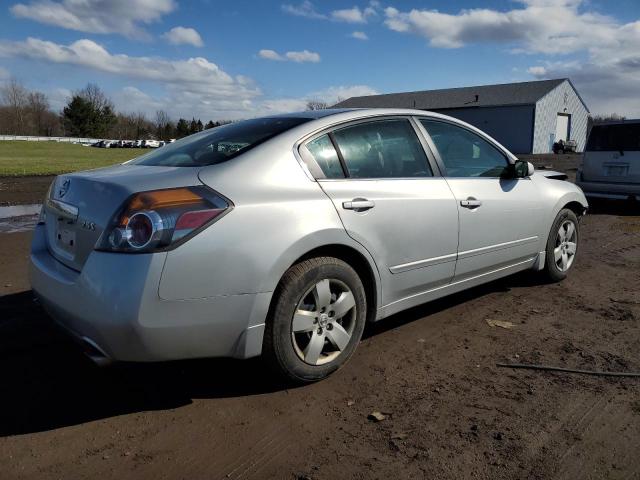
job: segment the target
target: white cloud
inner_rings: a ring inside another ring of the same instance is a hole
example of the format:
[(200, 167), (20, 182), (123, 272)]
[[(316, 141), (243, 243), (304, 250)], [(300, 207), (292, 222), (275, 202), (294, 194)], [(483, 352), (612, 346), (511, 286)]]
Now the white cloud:
[(365, 32), (359, 31), (353, 31), (350, 36), (353, 38), (361, 40), (368, 40), (369, 38)]
[(304, 0), (303, 2), (297, 5), (285, 4), (281, 6), (282, 10), (287, 13), (292, 15), (315, 19), (326, 19), (327, 16), (316, 11), (315, 7), (312, 2), (308, 0)]
[(331, 12), (331, 18), (337, 21), (341, 21), (349, 23), (366, 23), (366, 18), (362, 10), (358, 7), (354, 7), (349, 9), (345, 9), (335, 10)]
[(275, 51), (270, 49), (263, 49), (258, 52), (258, 56), (261, 58), (269, 60), (278, 61), (283, 61), (286, 59), (283, 57)]
[(242, 102), (252, 100), (262, 94), (249, 78), (242, 76), (233, 77), (215, 64), (202, 57), (198, 57), (181, 60), (171, 60), (163, 58), (135, 57), (122, 54), (112, 54), (102, 46), (88, 39), (79, 40), (69, 45), (62, 45), (29, 37), (26, 41), (0, 41), (0, 57), (18, 57), (50, 63), (74, 65), (127, 78), (153, 82), (164, 87), (170, 100), (169, 104), (196, 105), (199, 111), (214, 109), (221, 111), (237, 111)]
[(142, 25), (156, 22), (163, 16), (174, 11), (177, 5), (174, 0), (130, 0), (124, 1), (102, 0), (34, 0), (28, 3), (19, 3), (12, 6), (10, 10), (17, 18), (26, 18), (42, 23), (78, 31), (100, 34), (115, 33), (134, 38), (149, 38), (148, 34)]
[[(138, 81), (137, 85), (130, 85), (112, 94), (117, 110), (124, 112), (143, 112), (152, 117), (157, 109), (164, 109), (174, 118), (228, 119), (232, 120), (293, 111), (304, 109), (308, 100), (312, 98), (322, 98), (328, 101), (360, 94), (374, 93), (373, 89), (365, 86), (338, 86), (295, 98), (266, 98), (251, 78), (241, 75), (232, 76), (210, 61), (202, 57), (177, 60), (162, 58), (138, 57), (111, 53), (102, 46), (90, 40), (84, 39), (65, 45), (33, 38), (22, 41), (13, 41), (0, 40), (0, 57), (17, 57), (44, 63), (71, 65)], [(52, 108), (61, 109), (71, 96), (71, 92), (61, 87), (48, 92)], [(314, 57), (312, 52), (286, 52), (285, 57), (299, 58), (295, 54), (300, 54), (301, 58)]]
[(392, 30), (417, 34), (426, 37), (432, 46), (444, 48), (458, 48), (470, 43), (512, 43), (523, 51), (550, 54), (564, 54), (588, 48), (594, 43), (611, 44), (616, 42), (618, 25), (611, 18), (594, 13), (579, 11), (583, 0), (518, 0), (524, 7), (503, 12), (489, 9), (465, 9), (456, 14), (442, 13), (436, 10), (420, 10), (416, 9), (406, 12), (390, 7), (385, 9), (385, 24)]
[(376, 0), (371, 0), (364, 9), (357, 6), (349, 8), (333, 10), (328, 15), (317, 11), (313, 3), (308, 0), (306, 0), (301, 3), (296, 5), (290, 4), (284, 4), (281, 7), (284, 12), (292, 15), (315, 19), (332, 20), (340, 22), (352, 23), (356, 24), (361, 23), (367, 23), (369, 18), (377, 16), (380, 8), (380, 3)]
[(373, 94), (377, 93), (373, 88), (363, 85), (354, 86), (335, 86), (295, 98), (265, 98), (247, 99), (237, 102), (232, 101), (224, 104), (219, 103), (202, 105), (200, 97), (180, 96), (153, 97), (135, 87), (126, 87), (113, 95), (114, 102), (118, 111), (127, 112), (144, 112), (150, 117), (154, 116), (155, 111), (161, 109), (167, 111), (172, 118), (200, 118), (204, 121), (211, 119), (215, 120), (228, 119), (243, 119), (305, 110), (307, 103), (312, 100), (324, 101), (331, 105), (351, 96)]
[(369, 86), (365, 85), (354, 85), (350, 86), (332, 86), (322, 90), (311, 93), (307, 98), (325, 101), (331, 105), (355, 96), (359, 96), (374, 95), (378, 93), (376, 90)]
[(184, 60), (172, 60), (161, 58), (135, 57), (124, 54), (112, 54), (102, 46), (89, 39), (79, 40), (67, 46), (30, 37), (25, 41), (13, 41), (0, 40), (0, 56), (9, 57), (21, 57), (55, 63), (77, 65), (112, 74), (133, 78), (169, 83), (184, 84), (203, 87), (214, 86), (222, 93), (246, 88), (239, 80), (232, 77), (213, 63), (202, 57), (191, 58)]
[(8, 70), (2, 67), (0, 67), (0, 81), (3, 80), (10, 78), (10, 74)]
[(294, 62), (301, 63), (305, 62), (318, 63), (321, 59), (319, 54), (315, 52), (311, 52), (307, 50), (301, 51), (290, 51), (285, 54), (286, 58)]
[(306, 50), (300, 51), (289, 51), (283, 54), (282, 54), (270, 49), (263, 49), (258, 52), (258, 56), (261, 58), (274, 61), (292, 61), (298, 63), (302, 63), (306, 62), (317, 63), (322, 59), (318, 53)]
[[(589, 0), (518, 0), (522, 7), (506, 11), (483, 9), (462, 10), (456, 14), (447, 14), (432, 10), (413, 10), (402, 12), (392, 6), (385, 9), (385, 25), (392, 30), (424, 36), (434, 48), (461, 48), (468, 44), (491, 43), (502, 45), (513, 53), (539, 54), (554, 61), (542, 61), (528, 69), (528, 73), (536, 78), (549, 78), (570, 77), (590, 108), (597, 113), (608, 113), (612, 111), (627, 115), (640, 115), (640, 103), (637, 98), (637, 87), (640, 83), (640, 20), (623, 23), (612, 17), (599, 14), (588, 10)], [(555, 59), (562, 55), (561, 61)]]
[(173, 28), (162, 35), (170, 44), (177, 45), (181, 45), (185, 44), (197, 47), (202, 47), (204, 44), (200, 35), (195, 29), (186, 27), (179, 26)]

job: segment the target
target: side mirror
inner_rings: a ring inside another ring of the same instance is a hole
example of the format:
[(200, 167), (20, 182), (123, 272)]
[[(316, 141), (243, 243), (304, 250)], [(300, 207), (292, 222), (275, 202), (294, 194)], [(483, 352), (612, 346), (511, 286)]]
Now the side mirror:
[(530, 176), (534, 174), (534, 167), (532, 163), (522, 160), (517, 160), (513, 166), (513, 170), (515, 178), (525, 178)]

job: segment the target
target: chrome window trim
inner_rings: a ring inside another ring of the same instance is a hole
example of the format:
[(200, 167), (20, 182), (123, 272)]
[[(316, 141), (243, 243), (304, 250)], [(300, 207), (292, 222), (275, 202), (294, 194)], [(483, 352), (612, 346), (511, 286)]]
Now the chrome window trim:
[[(332, 133), (336, 130), (374, 121), (395, 120), (407, 120), (422, 147), (424, 153), (427, 161), (427, 165), (431, 171), (432, 175), (421, 177), (382, 177), (360, 178), (349, 177), (329, 179), (325, 177), (323, 172), (322, 177), (313, 177), (312, 173), (309, 168), (305, 165), (305, 171), (311, 176), (313, 180), (318, 182), (331, 181), (360, 180), (372, 181), (395, 180), (421, 180), (433, 178), (441, 178), (440, 169), (434, 170), (433, 163), (428, 151), (424, 147), (424, 143), (419, 131), (416, 131), (416, 126), (412, 120), (414, 116), (410, 114), (395, 114), (383, 113), (385, 114), (369, 115), (360, 118), (345, 120), (322, 128), (308, 134), (296, 141), (293, 148), (295, 155), (299, 162), (306, 163), (300, 150), (307, 143), (326, 134)], [(313, 162), (321, 172), (321, 169), (314, 158)]]

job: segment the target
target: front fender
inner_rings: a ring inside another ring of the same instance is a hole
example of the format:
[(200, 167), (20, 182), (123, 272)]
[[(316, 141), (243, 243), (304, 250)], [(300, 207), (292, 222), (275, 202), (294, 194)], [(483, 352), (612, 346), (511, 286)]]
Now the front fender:
[(581, 205), (586, 213), (588, 206), (588, 202), (582, 190), (574, 184), (566, 182), (562, 182), (565, 191), (561, 193), (555, 202), (548, 222), (547, 221), (546, 236), (550, 231), (557, 214), (570, 203), (577, 203)]

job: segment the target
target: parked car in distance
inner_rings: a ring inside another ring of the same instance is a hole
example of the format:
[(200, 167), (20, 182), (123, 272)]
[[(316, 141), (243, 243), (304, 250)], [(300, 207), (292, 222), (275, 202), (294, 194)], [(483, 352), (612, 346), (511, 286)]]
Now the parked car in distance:
[(374, 322), (414, 306), (523, 270), (534, 269), (555, 282), (564, 279), (573, 267), (579, 247), (579, 220), (589, 206), (581, 190), (572, 183), (547, 177), (475, 127), (450, 117), (418, 110), (366, 109), (358, 110), (320, 110), (243, 121), (200, 132), (120, 165), (58, 176), (47, 195), (33, 239), (30, 261), (30, 282), (43, 307), (83, 345), (88, 356), (101, 365), (114, 361), (158, 361), (202, 357), (250, 358), (259, 355), (287, 380), (310, 383), (325, 377), (344, 364), (356, 349), (367, 322)]
[(144, 148), (157, 148), (160, 146), (160, 142), (157, 140), (151, 140), (147, 139), (149, 140), (143, 140), (141, 146)]
[(587, 196), (614, 199), (640, 199), (640, 119), (611, 122), (594, 125), (591, 130), (588, 139), (581, 166), (577, 172), (576, 183), (580, 186)]

